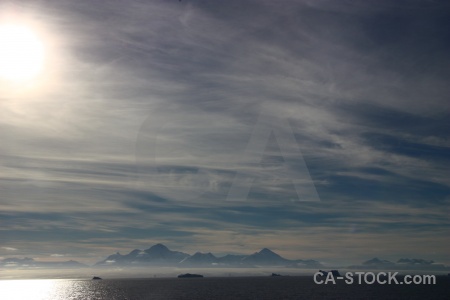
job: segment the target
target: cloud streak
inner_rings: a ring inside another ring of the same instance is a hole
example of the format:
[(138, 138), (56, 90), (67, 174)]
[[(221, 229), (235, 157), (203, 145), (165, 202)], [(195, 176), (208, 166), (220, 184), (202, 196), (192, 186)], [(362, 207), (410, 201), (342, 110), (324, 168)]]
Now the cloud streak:
[[(192, 244), (217, 253), (227, 243), (227, 250), (239, 253), (240, 249), (273, 247), (288, 257), (298, 257), (297, 253), (313, 259), (337, 259), (351, 247), (353, 257), (365, 258), (368, 253), (386, 257), (415, 249), (425, 256), (432, 245), (437, 257), (423, 257), (450, 262), (444, 247), (449, 228), (448, 116), (447, 97), (450, 92), (444, 78), (448, 78), (448, 22), (441, 6), (415, 0), (408, 6), (383, 1), (371, 6), (350, 1), (338, 6), (330, 1), (230, 1), (213, 4), (202, 1), (168, 1), (92, 3), (87, 1), (38, 1), (22, 8), (23, 17), (33, 19), (51, 39), (53, 57), (50, 78), (40, 89), (0, 95), (0, 175), (2, 238), (26, 255), (65, 253), (87, 260), (94, 260), (100, 248), (104, 254), (159, 242), (189, 251)], [(283, 123), (296, 140), (282, 147), (276, 134), (270, 136), (260, 163), (248, 163), (245, 152), (261, 114), (268, 127)], [(303, 159), (320, 198), (320, 203), (295, 203), (296, 192), (288, 177), (278, 176), (288, 169), (289, 177), (301, 178)], [(230, 202), (226, 200), (237, 173), (245, 174), (253, 182), (246, 201)], [(329, 254), (322, 246), (328, 242), (333, 244), (335, 254)], [(285, 146), (294, 150), (285, 158), (280, 150)], [(44, 243), (60, 243), (58, 249), (49, 249)], [(10, 255), (6, 246), (0, 256)]]

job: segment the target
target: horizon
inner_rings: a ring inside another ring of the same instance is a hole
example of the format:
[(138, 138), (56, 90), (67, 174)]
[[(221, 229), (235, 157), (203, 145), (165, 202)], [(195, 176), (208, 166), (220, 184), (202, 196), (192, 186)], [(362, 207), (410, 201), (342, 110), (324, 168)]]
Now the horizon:
[[(352, 263), (343, 261), (337, 262), (329, 262), (317, 261), (312, 258), (287, 258), (280, 254), (281, 259), (286, 259), (292, 262), (302, 260), (313, 260), (320, 264), (316, 266), (310, 266), (288, 267), (287, 262), (285, 265), (271, 266), (256, 265), (243, 267), (251, 270), (257, 268), (275, 268), (280, 270), (289, 271), (295, 270), (301, 273), (308, 269), (337, 267), (347, 269), (363, 268), (368, 269), (383, 269), (383, 266), (387, 269), (417, 271), (426, 271), (445, 272), (450, 270), (450, 265), (440, 262), (431, 260), (427, 261), (422, 258), (403, 257), (392, 260), (383, 258), (375, 257), (362, 261)], [(273, 254), (280, 255), (268, 247), (252, 253), (235, 253), (223, 252), (220, 254), (198, 250), (195, 252), (187, 253), (180, 249), (171, 249), (163, 244), (159, 243), (146, 248), (140, 249), (136, 248), (122, 253), (118, 251), (115, 253), (111, 253), (100, 261), (93, 263), (89, 263), (72, 260), (61, 260), (61, 257), (51, 260), (36, 260), (30, 257), (17, 258), (20, 259), (31, 259), (36, 263), (54, 263), (77, 262), (83, 264), (79, 266), (67, 267), (58, 267), (58, 269), (79, 269), (84, 267), (113, 269), (119, 267), (125, 270), (131, 270), (137, 268), (152, 270), (155, 268), (195, 268), (218, 269), (223, 268), (232, 270), (235, 269), (242, 269), (242, 266), (220, 266), (190, 265), (184, 266), (177, 264), (178, 266), (159, 264), (155, 264), (151, 262), (139, 266), (127, 264), (123, 265), (106, 265), (101, 263), (107, 261), (109, 256), (119, 254), (122, 256), (126, 256), (137, 250), (143, 252), (157, 248), (164, 247), (163, 249), (173, 252), (179, 252), (189, 255), (186, 257), (192, 257), (197, 254), (205, 255), (210, 253), (216, 258), (222, 258), (231, 255), (237, 255), (247, 257), (267, 251)], [(50, 266), (17, 266), (9, 265), (6, 269), (17, 271), (21, 270), (25, 272), (36, 269), (45, 270), (53, 270)], [(0, 256), (0, 262), (4, 259)], [(245, 274), (245, 272), (240, 272), (240, 274)]]
[(449, 240), (450, 232), (450, 108), (448, 104), (450, 69), (450, 4), (417, 0), (396, 3), (386, 0), (363, 2), (359, 1), (261, 0), (230, 1), (182, 0), (121, 1), (103, 2), (59, 0), (11, 1), (0, 2), (0, 190), (0, 258), (28, 257), (41, 261), (74, 261), (93, 264), (117, 252), (124, 253), (161, 243), (174, 250), (193, 254), (197, 251), (248, 255), (267, 248), (288, 259), (310, 259), (328, 263), (359, 263), (376, 257), (394, 262), (402, 258), (419, 258), (450, 266)]

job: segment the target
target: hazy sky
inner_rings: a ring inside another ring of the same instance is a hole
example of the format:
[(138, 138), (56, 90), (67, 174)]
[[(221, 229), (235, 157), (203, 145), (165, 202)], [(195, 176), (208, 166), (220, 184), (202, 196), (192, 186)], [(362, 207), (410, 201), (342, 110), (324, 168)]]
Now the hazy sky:
[(2, 3), (0, 18), (6, 16), (31, 27), (41, 38), (47, 53), (43, 73), (31, 83), (21, 86), (0, 82), (0, 257), (25, 256), (41, 259), (77, 260), (91, 264), (118, 250), (125, 253), (135, 248), (143, 249), (160, 242), (173, 249), (191, 253), (198, 251), (251, 253), (267, 247), (288, 258), (316, 259), (325, 262), (358, 262), (375, 256), (387, 259), (406, 257), (424, 258), (450, 264), (450, 137), (449, 133), (450, 57), (450, 7), (445, 1), (255, 0), (202, 1), (198, 0), (130, 1), (39, 0)]

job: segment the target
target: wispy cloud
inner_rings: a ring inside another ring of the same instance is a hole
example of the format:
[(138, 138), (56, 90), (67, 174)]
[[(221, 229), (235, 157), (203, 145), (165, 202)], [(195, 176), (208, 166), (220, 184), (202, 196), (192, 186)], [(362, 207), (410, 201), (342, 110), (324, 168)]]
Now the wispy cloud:
[(18, 249), (11, 247), (0, 247), (3, 249), (9, 251), (17, 251)]
[[(0, 185), (1, 195), (0, 208), (2, 237), (28, 251), (48, 256), (57, 253), (77, 253), (85, 259), (112, 252), (162, 241), (180, 249), (195, 250), (195, 246), (217, 252), (224, 247), (233, 252), (270, 246), (289, 256), (332, 259), (346, 253), (359, 257), (376, 253), (398, 253), (415, 249), (423, 255), (432, 243), (438, 257), (446, 257), (443, 248), (449, 227), (448, 210), (450, 186), (447, 155), (450, 142), (448, 131), (448, 51), (446, 17), (438, 5), (418, 1), (408, 6), (382, 1), (374, 6), (351, 1), (338, 5), (328, 1), (231, 1), (209, 4), (199, 1), (169, 1), (92, 3), (88, 1), (49, 1), (27, 5), (22, 14), (38, 23), (51, 45), (50, 78), (40, 89), (0, 95)], [(246, 150), (260, 115), (270, 127), (285, 122), (296, 140), (284, 146), (291, 150), (287, 167), (276, 134), (270, 136), (260, 163), (248, 163)], [(320, 203), (293, 202), (297, 195), (290, 179), (304, 177), (303, 159), (320, 198)], [(246, 202), (226, 201), (237, 172), (248, 176), (251, 188)], [(320, 248), (330, 240), (336, 250), (331, 254)], [(53, 250), (44, 243), (57, 243), (61, 246)]]

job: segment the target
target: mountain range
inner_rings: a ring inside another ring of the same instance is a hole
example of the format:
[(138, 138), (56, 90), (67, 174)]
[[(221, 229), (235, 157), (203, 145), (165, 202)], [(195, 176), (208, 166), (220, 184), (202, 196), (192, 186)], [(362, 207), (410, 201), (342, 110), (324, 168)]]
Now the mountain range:
[(391, 270), (449, 270), (450, 267), (443, 264), (436, 263), (432, 260), (419, 259), (415, 258), (402, 258), (394, 262), (388, 260), (380, 259), (376, 257), (362, 263), (361, 265), (355, 265), (347, 267), (353, 269), (368, 269)]
[(125, 255), (118, 253), (109, 256), (105, 259), (94, 265), (97, 266), (107, 267), (116, 266), (141, 266), (145, 265), (158, 266), (197, 267), (244, 267), (275, 266), (315, 268), (323, 266), (318, 261), (312, 260), (290, 260), (282, 257), (276, 253), (266, 248), (249, 255), (227, 255), (218, 257), (211, 253), (196, 252), (193, 256), (183, 252), (173, 251), (162, 244), (157, 244), (145, 250), (136, 249)]
[[(244, 255), (229, 254), (218, 257), (211, 253), (207, 253), (197, 252), (192, 255), (183, 252), (171, 250), (162, 244), (157, 244), (145, 250), (135, 249), (123, 255), (118, 252), (109, 256), (93, 265), (92, 267), (106, 268), (147, 267), (155, 266), (166, 267), (193, 267), (212, 268), (216, 267), (225, 268), (280, 267), (313, 269), (317, 269), (325, 267), (321, 263), (315, 260), (304, 260), (300, 259), (294, 260), (287, 259), (267, 248), (261, 250), (252, 254)], [(395, 262), (387, 260), (381, 259), (375, 257), (360, 264), (339, 268), (353, 269), (376, 270), (425, 270), (446, 271), (450, 270), (450, 267), (435, 262), (431, 260), (412, 258), (402, 258)], [(29, 269), (52, 268), (56, 269), (69, 268), (85, 268), (90, 266), (72, 260), (59, 262), (44, 262), (25, 257), (26, 258), (5, 258), (0, 261), (0, 268), (11, 269)]]

